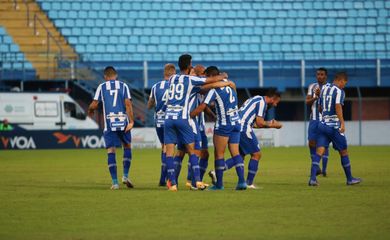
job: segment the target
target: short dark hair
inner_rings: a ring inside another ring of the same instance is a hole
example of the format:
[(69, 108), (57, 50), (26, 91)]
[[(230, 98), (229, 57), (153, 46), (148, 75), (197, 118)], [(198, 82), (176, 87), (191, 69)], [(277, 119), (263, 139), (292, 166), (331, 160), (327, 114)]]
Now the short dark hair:
[(335, 75), (334, 80), (338, 80), (345, 79), (347, 82), (348, 80), (348, 76), (346, 72), (337, 72)]
[(281, 98), (281, 93), (274, 88), (272, 88), (268, 90), (266, 94), (266, 96), (270, 98), (277, 97)]
[(325, 72), (325, 73), (327, 76), (328, 72), (326, 68), (322, 67), (319, 68), (315, 71), (321, 71)]
[(184, 54), (180, 56), (178, 61), (178, 65), (181, 72), (182, 71), (188, 69), (191, 64), (192, 56), (188, 54)]
[(108, 77), (112, 77), (118, 74), (117, 73), (117, 72), (114, 67), (110, 66), (107, 66), (104, 70), (104, 75)]
[(219, 69), (215, 66), (211, 66), (207, 67), (205, 71), (205, 75), (208, 77), (215, 76), (219, 75), (220, 73)]

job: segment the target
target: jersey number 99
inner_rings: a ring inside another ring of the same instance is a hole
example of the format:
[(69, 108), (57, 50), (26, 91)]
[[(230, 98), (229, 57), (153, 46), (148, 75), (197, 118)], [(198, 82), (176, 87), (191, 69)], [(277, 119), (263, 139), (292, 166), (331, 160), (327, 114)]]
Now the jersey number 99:
[(184, 84), (180, 83), (175, 84), (171, 83), (170, 88), (170, 92), (169, 90), (170, 95), (169, 96), (169, 100), (172, 100), (174, 98), (177, 100), (181, 100), (183, 98), (184, 94)]

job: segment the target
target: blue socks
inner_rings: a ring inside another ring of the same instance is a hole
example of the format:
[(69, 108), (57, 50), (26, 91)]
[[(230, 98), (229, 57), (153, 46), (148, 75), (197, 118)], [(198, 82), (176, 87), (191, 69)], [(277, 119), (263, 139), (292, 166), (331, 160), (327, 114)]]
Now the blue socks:
[(173, 158), (173, 162), (176, 176), (176, 182), (177, 184), (178, 180), (181, 170), (182, 165), (183, 157), (177, 156), (173, 157), (175, 158), (171, 157)]
[(132, 154), (131, 148), (126, 148), (124, 149), (123, 162), (123, 176), (128, 178), (130, 166), (131, 166)]
[(108, 153), (108, 166), (110, 174), (112, 179), (112, 183), (114, 184), (118, 184), (117, 174), (117, 170), (116, 159), (115, 153)]
[(235, 160), (232, 158), (230, 158), (226, 160), (225, 163), (225, 171), (230, 169), (236, 165)]
[(347, 156), (343, 156), (341, 157), (341, 161), (347, 180), (347, 181), (351, 181), (352, 180), (351, 167), (350, 162), (348, 154)]
[(316, 153), (316, 147), (312, 148), (313, 147), (309, 147), (310, 151), (310, 156), (313, 163), (313, 158), (315, 157)]
[(208, 158), (201, 158), (199, 161), (200, 173), (200, 178), (202, 182), (204, 175), (207, 170), (208, 164)]
[(322, 159), (322, 170), (323, 174), (326, 174), (327, 164), (328, 164), (329, 150), (327, 147), (325, 150), (324, 156), (323, 154)]
[(176, 185), (176, 177), (175, 170), (174, 161), (173, 157), (166, 157), (167, 174), (167, 178), (170, 180), (172, 185)]
[(321, 158), (322, 157), (317, 154), (315, 154), (312, 158), (311, 174), (310, 178), (312, 181), (316, 181), (316, 175), (319, 168), (319, 163)]
[(162, 152), (161, 153), (161, 169), (160, 180), (160, 184), (165, 184), (166, 180), (167, 173), (166, 168), (167, 170), (166, 165), (166, 153)]
[(189, 159), (189, 161), (191, 165), (192, 175), (193, 181), (197, 182), (200, 181), (200, 171), (199, 167), (198, 158), (195, 154), (192, 154)]
[(242, 157), (240, 156), (242, 155), (237, 155), (233, 157), (234, 162), (235, 160), (235, 165), (236, 171), (238, 178), (238, 182), (241, 183), (245, 182), (244, 173), (244, 162)]
[(259, 161), (258, 161), (254, 159), (250, 159), (248, 167), (247, 184), (250, 185), (254, 184), (253, 183), (254, 177), (255, 177), (258, 170)]
[(224, 159), (219, 159), (215, 160), (215, 171), (217, 180), (216, 185), (216, 187), (221, 188), (223, 187), (223, 173), (225, 170), (225, 163)]

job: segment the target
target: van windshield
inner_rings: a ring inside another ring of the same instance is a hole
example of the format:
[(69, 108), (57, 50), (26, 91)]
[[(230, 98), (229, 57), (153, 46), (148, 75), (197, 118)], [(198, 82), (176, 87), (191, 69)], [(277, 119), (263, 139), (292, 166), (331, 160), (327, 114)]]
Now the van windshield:
[(72, 102), (64, 102), (64, 112), (66, 117), (77, 118), (75, 119), (84, 120), (86, 119), (86, 115), (82, 108), (81, 107)]

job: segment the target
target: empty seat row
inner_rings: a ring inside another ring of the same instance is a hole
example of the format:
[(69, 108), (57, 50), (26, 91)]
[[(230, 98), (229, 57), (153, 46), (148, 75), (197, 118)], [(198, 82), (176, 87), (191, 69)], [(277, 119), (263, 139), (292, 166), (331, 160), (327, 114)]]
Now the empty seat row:
[(95, 1), (91, 2), (85, 1), (75, 1), (67, 0), (59, 2), (55, 1), (52, 2), (39, 0), (41, 3), (43, 8), (47, 9), (60, 10), (60, 9), (69, 10), (79, 9), (86, 10), (151, 10), (149, 9), (160, 10), (190, 10), (194, 9), (201, 10), (228, 10), (232, 9), (237, 10), (241, 9), (246, 10), (255, 9), (278, 10), (284, 10), (293, 9), (297, 10), (302, 9), (313, 9), (320, 10), (324, 9), (328, 10), (339, 9), (365, 9), (386, 8), (390, 8), (390, 4), (388, 2), (380, 1), (334, 1), (301, 1), (291, 2), (287, 1), (283, 2), (267, 1), (249, 2), (251, 1), (232, 1), (234, 2), (224, 1), (219, 2), (211, 1), (193, 1), (189, 2), (173, 1), (129, 1), (105, 1), (99, 2)]
[(0, 61), (1, 63), (0, 68), (3, 69), (32, 69), (32, 67), (31, 63), (26, 60), (24, 55), (20, 50), (19, 45), (15, 44), (11, 36), (10, 37), (6, 31), (6, 29), (0, 26)]

